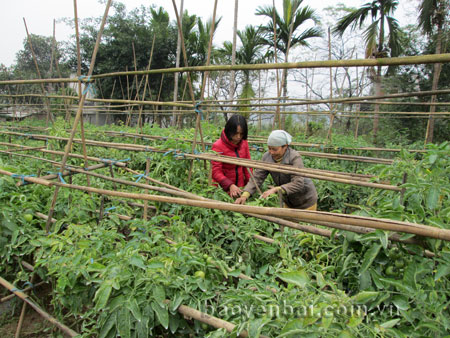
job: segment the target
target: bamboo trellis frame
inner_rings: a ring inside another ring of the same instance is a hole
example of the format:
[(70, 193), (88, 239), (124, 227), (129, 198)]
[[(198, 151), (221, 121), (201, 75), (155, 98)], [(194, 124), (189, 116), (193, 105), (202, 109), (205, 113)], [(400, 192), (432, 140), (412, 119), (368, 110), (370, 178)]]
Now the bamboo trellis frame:
[[(291, 166), (275, 164), (271, 164), (259, 161), (233, 158), (215, 154), (180, 154), (178, 155), (184, 158), (208, 160), (209, 161), (217, 161), (225, 163), (230, 163), (248, 167), (264, 169), (282, 173), (302, 175), (302, 176), (316, 179), (320, 179), (334, 182), (351, 184), (369, 187), (397, 191), (401, 191), (401, 188), (392, 185), (372, 182), (369, 182), (370, 177), (345, 173), (331, 172), (317, 169), (295, 168)], [(108, 147), (125, 150), (166, 153), (168, 151), (174, 151), (169, 149), (160, 149), (143, 145), (123, 143), (117, 143), (101, 142), (89, 140), (85, 140), (86, 144), (95, 146)], [(66, 138), (51, 136), (42, 136), (35, 135), (29, 136), (35, 139), (48, 140), (46, 139), (66, 140)], [(81, 143), (81, 139), (73, 139), (73, 143)], [(389, 164), (390, 160), (383, 163)], [(320, 156), (320, 153), (314, 153)], [(343, 158), (344, 155), (338, 155)]]
[[(132, 193), (68, 184), (54, 182), (40, 178), (30, 177), (22, 177), (25, 181), (50, 187), (54, 186), (67, 188), (109, 196), (113, 196), (131, 199), (147, 200), (156, 202), (171, 203), (189, 206), (245, 213), (255, 214), (265, 216), (274, 216), (312, 223), (319, 222), (329, 222), (361, 227), (408, 233), (421, 236), (450, 241), (450, 230), (433, 227), (420, 224), (368, 217), (338, 214), (327, 212), (301, 210), (297, 209), (262, 207), (233, 204), (224, 202), (197, 200), (183, 198), (162, 196), (158, 195)], [(13, 176), (14, 173), (0, 169), (0, 174), (4, 175)]]

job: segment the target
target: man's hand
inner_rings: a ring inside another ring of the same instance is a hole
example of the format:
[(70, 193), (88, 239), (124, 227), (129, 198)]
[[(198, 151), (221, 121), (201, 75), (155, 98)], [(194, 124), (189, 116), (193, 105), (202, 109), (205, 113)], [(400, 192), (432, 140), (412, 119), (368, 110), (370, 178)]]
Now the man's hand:
[(243, 196), (242, 196), (237, 199), (236, 200), (234, 203), (237, 204), (245, 204), (247, 199), (247, 197)]
[(262, 199), (264, 199), (273, 194), (277, 193), (279, 191), (280, 187), (275, 187), (265, 191), (261, 196)]
[(232, 198), (235, 198), (241, 196), (241, 190), (234, 184), (233, 184), (230, 186), (229, 193)]

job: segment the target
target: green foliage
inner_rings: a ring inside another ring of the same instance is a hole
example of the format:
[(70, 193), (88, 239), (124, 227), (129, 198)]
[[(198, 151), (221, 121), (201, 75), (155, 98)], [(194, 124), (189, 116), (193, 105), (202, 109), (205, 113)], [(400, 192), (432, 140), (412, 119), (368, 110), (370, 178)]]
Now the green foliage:
[[(253, 338), (259, 335), (273, 336), (412, 337), (445, 336), (450, 326), (447, 310), (449, 295), (450, 259), (448, 243), (438, 240), (423, 240), (423, 245), (437, 256), (429, 258), (423, 256), (423, 248), (417, 245), (389, 242), (389, 233), (380, 230), (364, 235), (335, 230), (330, 239), (286, 228), (281, 232), (278, 225), (236, 213), (171, 204), (153, 203), (155, 210), (145, 222), (138, 210), (111, 197), (104, 199), (104, 214), (99, 222), (100, 197), (61, 187), (54, 214), (57, 220), (49, 234), (45, 234), (45, 221), (35, 216), (29, 221), (24, 214), (48, 211), (53, 190), (34, 184), (16, 187), (17, 178), (0, 176), (0, 273), (20, 288), (30, 279), (30, 273), (20, 270), (17, 260), (33, 261), (39, 277), (52, 283), (52, 313), (85, 337), (197, 336), (216, 337), (231, 335), (186, 318), (176, 311), (181, 303), (233, 323), (237, 326), (232, 335), (245, 328)], [(405, 188), (404, 194), (314, 180), (319, 193), (319, 210), (352, 212), (346, 204), (359, 205), (356, 214), (422, 223), (446, 229), (450, 222), (449, 187), (449, 143), (429, 145), (426, 153), (416, 155), (403, 151), (391, 167), (304, 157), (305, 166), (329, 170), (375, 174), (378, 180), (400, 185)], [(191, 183), (186, 182), (190, 162), (173, 153), (131, 152), (90, 147), (89, 156), (119, 159), (129, 158), (128, 167), (144, 172), (146, 160), (150, 158), (150, 176), (202, 196), (221, 201), (232, 202), (225, 192), (207, 183), (207, 171), (201, 161), (194, 161)], [(144, 134), (168, 137), (161, 140), (143, 138), (127, 139), (105, 133), (111, 131), (134, 132), (131, 128), (120, 126), (93, 126), (85, 124), (86, 132), (94, 134), (96, 139), (114, 142), (127, 142), (190, 153), (192, 144), (181, 140), (193, 138), (194, 129), (174, 130), (144, 126)], [(35, 174), (38, 169), (52, 171), (52, 166), (35, 161), (3, 156), (0, 160), (1, 169), (26, 175)], [(332, 143), (318, 150), (359, 155), (374, 153), (345, 149), (371, 145), (362, 139), (356, 140), (349, 136), (336, 136)], [(139, 188), (123, 186), (114, 187), (110, 181), (90, 178), (91, 187), (142, 193)], [(204, 140), (213, 141), (219, 136), (221, 128), (203, 121)], [(58, 119), (49, 129), (50, 135), (67, 136), (64, 120)], [(267, 200), (251, 200), (253, 206), (278, 206), (275, 197)], [(114, 176), (132, 181), (138, 179), (124, 170), (114, 168)], [(74, 175), (73, 184), (86, 185), (85, 175)], [(275, 242), (270, 244), (254, 238), (256, 234), (272, 238)], [(24, 137), (21, 141), (29, 146), (43, 143)], [(65, 143), (49, 142), (56, 149), (64, 149)], [(70, 165), (82, 165), (83, 159), (71, 159)], [(311, 137), (308, 141), (322, 144), (323, 139)], [(294, 135), (297, 142), (306, 140), (305, 135)], [(109, 168), (102, 168), (97, 173), (110, 175)], [(130, 220), (121, 220), (118, 214), (131, 216)], [(251, 280), (238, 279), (239, 274), (250, 276)], [(170, 239), (177, 244), (168, 244), (164, 239)], [(402, 186), (404, 172), (408, 178)], [(261, 153), (252, 153), (254, 159)]]

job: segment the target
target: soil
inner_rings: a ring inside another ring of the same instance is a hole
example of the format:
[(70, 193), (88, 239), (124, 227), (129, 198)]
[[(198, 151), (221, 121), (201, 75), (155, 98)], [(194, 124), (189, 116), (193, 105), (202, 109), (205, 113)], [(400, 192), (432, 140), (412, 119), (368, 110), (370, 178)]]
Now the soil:
[[(19, 320), (23, 302), (17, 298), (0, 304), (0, 338), (14, 338)], [(51, 332), (56, 328), (47, 321), (29, 306), (28, 305), (22, 325), (20, 336), (22, 338), (41, 338), (52, 337)], [(48, 297), (49, 286), (43, 286), (36, 289), (42, 297)]]
[[(22, 326), (20, 337), (33, 338), (40, 338), (51, 337), (52, 326), (44, 319), (32, 309), (28, 306)], [(0, 319), (0, 336), (3, 338), (14, 338), (16, 332), (19, 319), (19, 314), (12, 317), (3, 315)]]

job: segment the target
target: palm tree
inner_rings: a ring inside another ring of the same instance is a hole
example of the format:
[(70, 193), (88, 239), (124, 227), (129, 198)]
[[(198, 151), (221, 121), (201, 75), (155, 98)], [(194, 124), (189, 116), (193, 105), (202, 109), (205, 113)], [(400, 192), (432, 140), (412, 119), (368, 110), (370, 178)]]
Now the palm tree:
[[(269, 23), (262, 27), (266, 34), (266, 43), (269, 47), (275, 45), (277, 50), (284, 54), (284, 62), (288, 62), (289, 50), (298, 46), (304, 46), (309, 47), (308, 39), (316, 37), (321, 37), (322, 33), (321, 29), (314, 27), (302, 29), (303, 25), (311, 20), (317, 25), (319, 21), (314, 10), (307, 6), (301, 7), (303, 0), (283, 0), (283, 13), (282, 17), (273, 6), (265, 6), (257, 8), (256, 15), (266, 16), (270, 19)], [(287, 69), (283, 70), (282, 80), (283, 96), (287, 97)]]
[[(435, 54), (445, 53), (444, 47), (442, 42), (443, 40), (444, 26), (449, 23), (449, 5), (448, 0), (422, 0), (419, 9), (419, 25), (423, 32), (430, 37), (435, 37), (436, 41)], [(434, 113), (437, 107), (431, 104), (430, 109), (430, 115), (428, 120), (425, 143), (430, 143), (433, 141), (434, 123)], [(433, 72), (432, 91), (437, 90), (442, 65), (435, 62)], [(436, 95), (432, 95), (431, 99), (431, 103), (436, 102)]]
[[(241, 45), (235, 54), (236, 64), (255, 64), (264, 63), (271, 54), (265, 52), (265, 40), (262, 36), (262, 32), (263, 28), (261, 26), (257, 27), (249, 25), (242, 31), (238, 31), (237, 34), (240, 40)], [(252, 85), (251, 78), (251, 70), (243, 70), (243, 81), (242, 90), (240, 96), (241, 99), (247, 99), (255, 97), (255, 92)], [(226, 59), (232, 59), (233, 50), (232, 42), (226, 41), (218, 52)], [(249, 99), (245, 101), (241, 103), (250, 103)], [(246, 108), (241, 110), (247, 110)]]
[[(366, 57), (384, 57), (389, 56), (394, 57), (400, 55), (401, 51), (400, 40), (399, 34), (400, 30), (397, 20), (392, 15), (395, 11), (398, 5), (398, 0), (376, 0), (365, 4), (360, 8), (354, 10), (339, 20), (333, 32), (342, 36), (349, 26), (353, 31), (358, 27), (362, 27), (367, 18), (371, 18), (371, 23), (364, 32), (364, 36), (366, 44)], [(382, 93), (381, 83), (382, 67), (378, 65), (376, 73), (373, 70), (372, 76), (375, 87), (375, 95), (379, 97)], [(376, 141), (379, 121), (379, 117), (377, 113), (379, 110), (379, 105), (375, 105), (375, 113), (373, 129), (373, 133), (374, 141)], [(385, 36), (385, 27), (386, 23), (389, 32), (388, 37)], [(387, 43), (384, 42), (387, 38)]]

